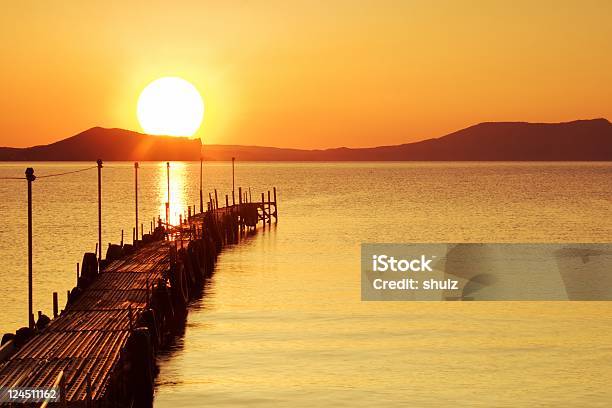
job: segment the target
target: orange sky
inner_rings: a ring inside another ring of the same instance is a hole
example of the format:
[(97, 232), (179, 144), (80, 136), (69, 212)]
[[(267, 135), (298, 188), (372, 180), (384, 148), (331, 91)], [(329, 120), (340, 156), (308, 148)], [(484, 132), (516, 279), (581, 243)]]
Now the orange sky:
[(472, 1), (272, 2), (137, 2), (25, 2), (3, 3), (0, 19), (0, 146), (25, 146), (49, 143), (96, 125), (141, 130), (136, 117), (136, 102), (140, 91), (149, 82), (161, 76), (180, 76), (192, 82), (202, 93), (206, 106), (205, 121), (198, 134), (208, 143), (303, 147), (368, 146), (399, 143), (437, 136), (478, 122), (502, 120), (557, 121), (612, 116), (612, 1), (558, 1)]

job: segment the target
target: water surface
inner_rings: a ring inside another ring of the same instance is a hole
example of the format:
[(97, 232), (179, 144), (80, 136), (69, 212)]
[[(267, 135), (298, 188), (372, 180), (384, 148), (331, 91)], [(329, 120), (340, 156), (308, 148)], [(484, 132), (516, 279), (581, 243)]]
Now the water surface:
[[(417, 407), (462, 406), (608, 406), (612, 396), (612, 305), (606, 302), (514, 302), (460, 303), (360, 302), (359, 244), (363, 242), (609, 242), (612, 235), (612, 164), (560, 163), (238, 163), (237, 185), (251, 186), (253, 195), (276, 185), (279, 192), (279, 224), (223, 251), (204, 298), (192, 305), (184, 335), (161, 359), (155, 399), (156, 407), (245, 406), (403, 406)], [(96, 247), (95, 172), (35, 182), (35, 309), (50, 310), (52, 290), (61, 291), (74, 284), (74, 266), (84, 249)], [(4, 313), (0, 326), (5, 332), (25, 323), (26, 289), (24, 183), (0, 181), (0, 213), (5, 221), (0, 232), (0, 276), (5, 284), (0, 290)], [(111, 164), (105, 171), (105, 240), (118, 241), (121, 228), (131, 231), (133, 223), (133, 170), (129, 164)], [(165, 164), (151, 163), (142, 168), (142, 218), (149, 219), (162, 211), (165, 198)], [(197, 202), (199, 165), (195, 163), (175, 163), (176, 185), (172, 193), (176, 210)], [(214, 185), (222, 195), (231, 190), (231, 167), (226, 162), (205, 166), (206, 192)], [(0, 165), (0, 176), (21, 174), (23, 165)], [(36, 173), (59, 171), (67, 165), (36, 165)]]

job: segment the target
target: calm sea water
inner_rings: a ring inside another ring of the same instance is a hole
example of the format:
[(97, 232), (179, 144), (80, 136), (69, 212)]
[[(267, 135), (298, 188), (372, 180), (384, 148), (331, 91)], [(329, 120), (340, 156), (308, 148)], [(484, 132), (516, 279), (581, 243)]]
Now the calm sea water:
[[(275, 185), (279, 193), (279, 224), (223, 251), (204, 298), (192, 305), (184, 335), (161, 359), (155, 399), (156, 407), (245, 406), (361, 406), (458, 407), (609, 406), (612, 396), (612, 304), (608, 302), (468, 302), (462, 303), (360, 302), (359, 244), (363, 242), (610, 242), (612, 237), (612, 164), (560, 163), (280, 163), (237, 163), (237, 185), (250, 186), (254, 195)], [(75, 265), (85, 250), (94, 250), (96, 241), (96, 173), (92, 170), (77, 174), (34, 181), (34, 310), (51, 311), (51, 291), (63, 293), (75, 283)], [(25, 181), (0, 181), (0, 266), (1, 332), (10, 331), (27, 322), (27, 286)], [(111, 163), (104, 171), (104, 242), (119, 241), (122, 227), (129, 243), (133, 224), (133, 170), (130, 164)], [(164, 162), (141, 165), (141, 215), (147, 231), (149, 220), (161, 212), (166, 198)], [(172, 213), (197, 202), (199, 165), (195, 163), (172, 163)], [(222, 198), (231, 188), (231, 166), (227, 163), (214, 163), (205, 167), (205, 191), (217, 187)], [(37, 175), (85, 168), (89, 163), (52, 164), (36, 163)], [(24, 164), (1, 164), (0, 177), (23, 175)]]

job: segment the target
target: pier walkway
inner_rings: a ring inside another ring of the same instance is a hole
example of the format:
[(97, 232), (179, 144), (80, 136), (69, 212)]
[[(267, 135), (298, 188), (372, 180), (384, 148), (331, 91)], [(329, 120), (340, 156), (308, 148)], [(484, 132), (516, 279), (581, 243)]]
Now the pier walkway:
[[(23, 387), (56, 387), (61, 397), (48, 405), (66, 407), (97, 407), (148, 406), (152, 402), (154, 378), (156, 373), (155, 353), (171, 341), (173, 331), (185, 321), (188, 301), (201, 295), (204, 282), (213, 272), (217, 255), (224, 245), (238, 243), (242, 234), (253, 233), (260, 221), (265, 225), (277, 220), (276, 193), (274, 188), (274, 199), (262, 197), (261, 202), (250, 202), (248, 197), (241, 194), (239, 203), (230, 206), (226, 195), (226, 207), (219, 207), (215, 196), (209, 202), (207, 211), (193, 215), (186, 215), (177, 226), (164, 225), (160, 220), (154, 231), (131, 245), (109, 245), (105, 259), (98, 264), (95, 253), (85, 254), (77, 286), (70, 291), (65, 309), (49, 322), (27, 333), (27, 339), (20, 345), (17, 338), (3, 345), (0, 354), (8, 356), (0, 365), (0, 389)], [(41, 406), (40, 402), (30, 406)]]

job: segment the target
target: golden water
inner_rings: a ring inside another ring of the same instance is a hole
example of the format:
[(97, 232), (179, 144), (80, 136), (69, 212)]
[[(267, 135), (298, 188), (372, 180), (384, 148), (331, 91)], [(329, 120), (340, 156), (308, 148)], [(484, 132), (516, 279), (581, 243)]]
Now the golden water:
[[(612, 398), (612, 306), (607, 302), (468, 302), (462, 303), (360, 302), (359, 244), (363, 242), (609, 242), (612, 237), (612, 164), (506, 163), (301, 163), (257, 164), (237, 163), (237, 185), (252, 186), (253, 196), (275, 184), (279, 192), (279, 224), (259, 233), (239, 245), (224, 250), (203, 298), (192, 305), (184, 336), (161, 358), (154, 405), (160, 407), (207, 406), (357, 406), (458, 407), (608, 406)], [(74, 284), (74, 266), (84, 249), (94, 250), (96, 240), (95, 171), (69, 177), (35, 181), (35, 310), (50, 308), (52, 290), (61, 291)], [(26, 321), (24, 183), (0, 181), (2, 226), (0, 230), (2, 330), (7, 331)], [(105, 241), (118, 241), (121, 228), (131, 231), (133, 220), (133, 170), (130, 165), (108, 164), (119, 168), (105, 168)], [(166, 198), (165, 165), (154, 163), (142, 167), (141, 214), (145, 221), (163, 211)], [(182, 185), (171, 192), (172, 207), (178, 210), (187, 203), (197, 203), (199, 165), (194, 163), (173, 164)], [(214, 185), (224, 194), (231, 190), (231, 167), (227, 162), (205, 166), (206, 192)], [(0, 165), (0, 176), (21, 173), (23, 165)], [(66, 165), (36, 165), (36, 173), (59, 171)]]

